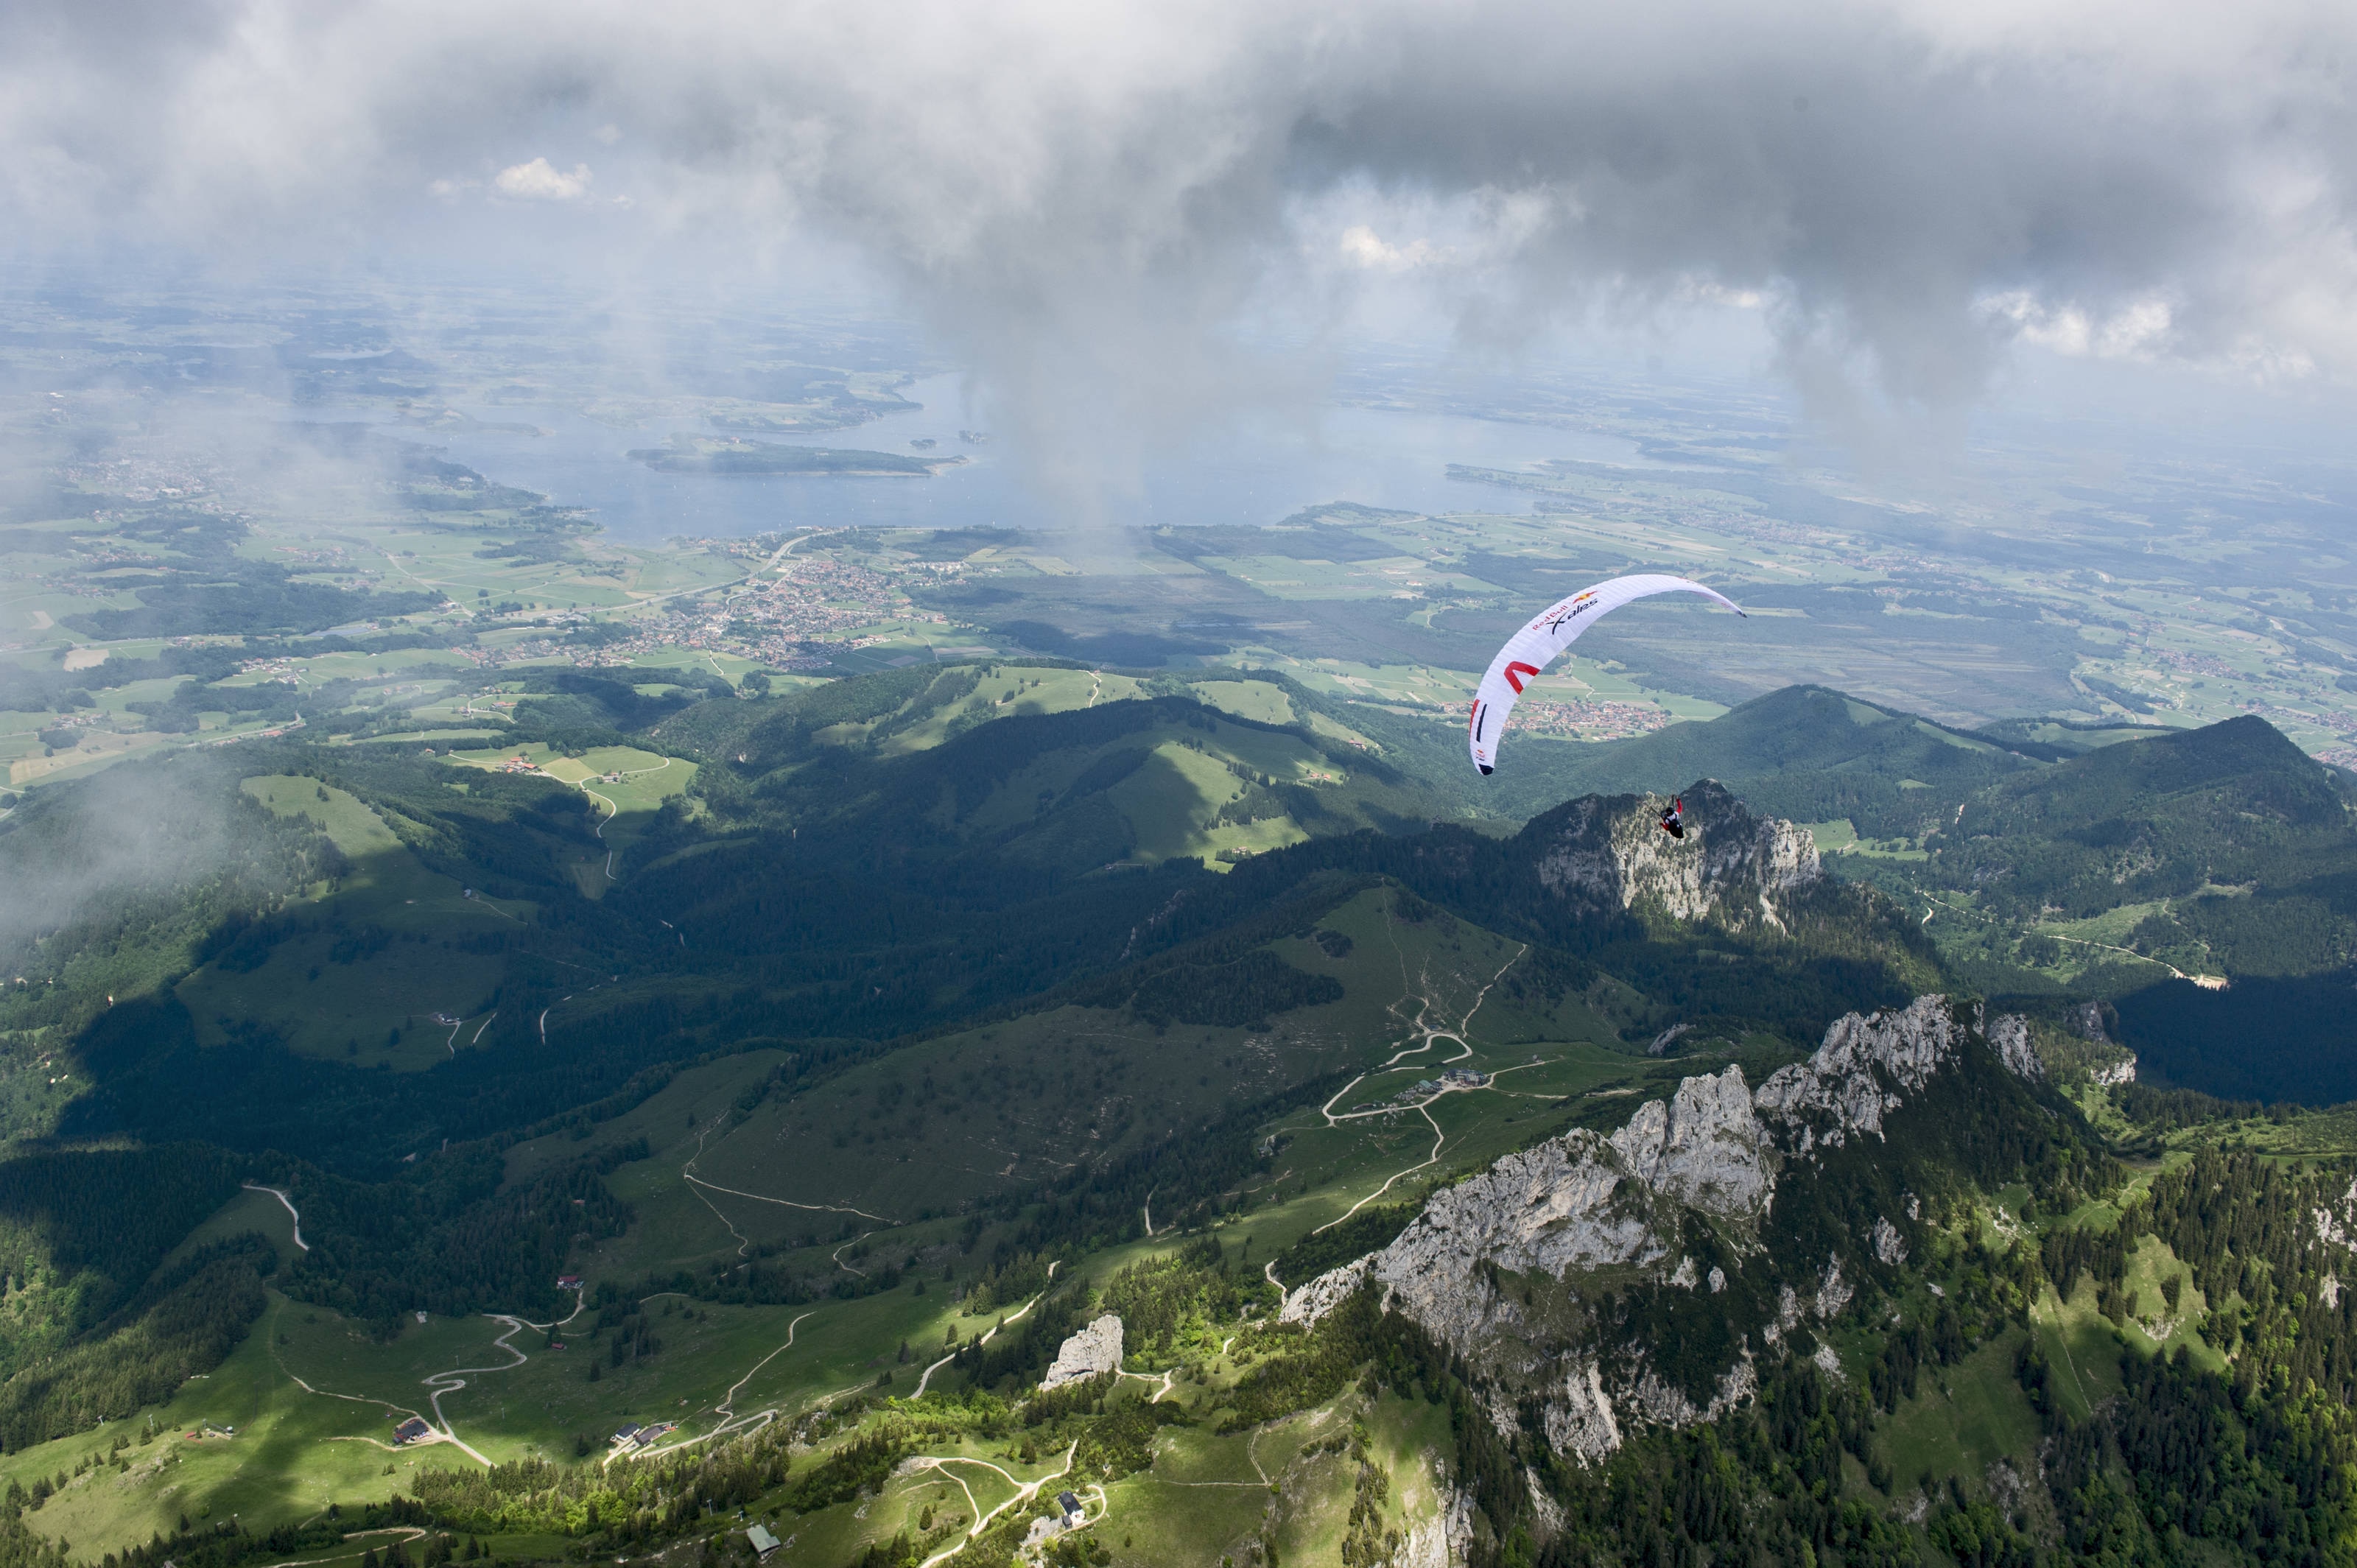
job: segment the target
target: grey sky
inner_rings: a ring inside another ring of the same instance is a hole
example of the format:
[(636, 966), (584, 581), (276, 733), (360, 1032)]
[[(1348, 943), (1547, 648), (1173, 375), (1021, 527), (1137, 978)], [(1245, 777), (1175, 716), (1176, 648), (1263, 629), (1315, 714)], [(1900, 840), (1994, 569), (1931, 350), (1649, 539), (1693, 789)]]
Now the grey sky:
[(2356, 9), (2344, 5), (1512, 4), (699, 4), (16, 0), (0, 16), (0, 217), (25, 255), (135, 242), (190, 250), (226, 267), (392, 251), (599, 256), (619, 269), (847, 270), (888, 291), (972, 362), (983, 392), (1076, 499), (1149, 437), (1253, 399), (1281, 406), (1314, 390), (1316, 360), (1243, 345), (1334, 342), (1372, 321), (1441, 320), (1490, 345), (1558, 327), (1749, 322), (1817, 408), (1954, 409), (1981, 396), (2025, 341), (2057, 354), (2190, 366), (2243, 381), (2342, 386), (2357, 358)]

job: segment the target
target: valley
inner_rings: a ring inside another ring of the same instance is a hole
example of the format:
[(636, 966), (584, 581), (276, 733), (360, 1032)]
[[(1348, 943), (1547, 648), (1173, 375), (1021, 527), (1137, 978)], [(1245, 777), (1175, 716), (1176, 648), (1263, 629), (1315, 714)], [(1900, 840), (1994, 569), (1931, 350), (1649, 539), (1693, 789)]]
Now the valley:
[[(2325, 1563), (2348, 1560), (2353, 1216), (2352, 640), (2330, 498), (2265, 502), (2317, 564), (2294, 590), (2230, 526), (2260, 503), (2231, 476), (2123, 467), (2101, 495), (2013, 448), (1964, 500), (1815, 468), (1723, 400), (1491, 405), (1538, 450), (1604, 431), (1628, 461), (1463, 462), (1418, 508), (1329, 500), (1265, 525), (844, 527), (826, 499), (737, 499), (711, 532), (642, 538), (506, 478), (560, 421), (486, 420), (492, 392), (590, 423), (647, 484), (920, 488), (996, 484), (991, 446), (879, 461), (919, 383), (874, 346), (754, 396), (648, 402), (487, 358), (205, 453), (105, 456), (118, 393), (93, 392), (12, 452), (39, 480), (0, 516), (0, 1557), (23, 1568), (442, 1568), (444, 1563), (998, 1568), (1087, 1563), (1265, 1565)], [(1581, 581), (1657, 565), (1700, 573), (1746, 604), (1744, 623), (1668, 604), (1615, 620), (1533, 687), (1492, 779), (1465, 765), (1465, 694), (1503, 631)], [(1690, 838), (1653, 826), (1680, 796)]]

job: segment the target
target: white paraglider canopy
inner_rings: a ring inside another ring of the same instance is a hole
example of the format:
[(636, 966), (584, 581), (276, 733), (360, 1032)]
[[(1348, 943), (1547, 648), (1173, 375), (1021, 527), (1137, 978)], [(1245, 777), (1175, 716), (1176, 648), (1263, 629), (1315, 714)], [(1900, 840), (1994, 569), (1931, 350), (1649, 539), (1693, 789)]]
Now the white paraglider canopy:
[(1667, 592), (1685, 592), (1703, 596), (1743, 616), (1740, 607), (1713, 588), (1684, 578), (1664, 575), (1635, 575), (1606, 580), (1556, 603), (1517, 632), (1498, 652), (1479, 687), (1469, 721), (1469, 744), (1472, 760), (1482, 775), (1491, 774), (1507, 718), (1528, 681), (1535, 678), (1601, 616), (1638, 599)]

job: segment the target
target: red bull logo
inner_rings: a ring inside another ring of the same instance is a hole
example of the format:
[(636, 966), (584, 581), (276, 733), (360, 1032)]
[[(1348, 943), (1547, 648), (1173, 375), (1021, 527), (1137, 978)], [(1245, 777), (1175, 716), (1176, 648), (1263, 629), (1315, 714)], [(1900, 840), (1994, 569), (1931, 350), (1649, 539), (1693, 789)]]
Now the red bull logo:
[(1558, 630), (1563, 625), (1600, 602), (1598, 591), (1588, 590), (1551, 609), (1533, 623), (1533, 629), (1544, 628), (1551, 632)]

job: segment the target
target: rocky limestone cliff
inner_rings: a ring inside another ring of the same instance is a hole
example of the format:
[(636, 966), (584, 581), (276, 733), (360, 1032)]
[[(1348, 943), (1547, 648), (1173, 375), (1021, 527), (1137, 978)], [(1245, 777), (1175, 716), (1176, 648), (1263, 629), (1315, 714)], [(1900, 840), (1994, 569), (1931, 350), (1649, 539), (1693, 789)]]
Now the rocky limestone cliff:
[[(1502, 1159), (1488, 1170), (1434, 1196), (1422, 1215), (1367, 1268), (1393, 1305), (1462, 1350), (1481, 1337), (1491, 1319), (1477, 1303), (1497, 1293), (1472, 1289), (1484, 1262), (1522, 1273), (1542, 1273), (1557, 1279), (1618, 1267), (1655, 1265), (1666, 1258), (1677, 1227), (1663, 1207), (1683, 1204), (1738, 1223), (1757, 1221), (1773, 1187), (1764, 1140), (1738, 1068), (1719, 1075), (1686, 1079), (1670, 1101), (1647, 1101), (1620, 1131), (1607, 1137), (1583, 1128)], [(1512, 1316), (1512, 1303), (1501, 1300), (1491, 1305)]]
[[(1978, 1017), (1933, 994), (1903, 1008), (1838, 1019), (1810, 1059), (1781, 1069), (1752, 1091), (1738, 1068), (1685, 1079), (1669, 1100), (1646, 1102), (1613, 1134), (1577, 1128), (1437, 1193), (1392, 1245), (1289, 1292), (1281, 1315), (1311, 1324), (1364, 1283), (1480, 1371), (1502, 1431), (1514, 1424), (1523, 1402), (1538, 1401), (1550, 1439), (1561, 1452), (1592, 1461), (1618, 1447), (1631, 1420), (1679, 1425), (1710, 1417), (1755, 1386), (1751, 1358), (1843, 1310), (1856, 1289), (1838, 1253), (1814, 1261), (1769, 1256), (1761, 1239), (1781, 1183), (1813, 1179), (1811, 1166), (1831, 1151), (1886, 1137), (1886, 1120), (1978, 1045), (2018, 1078), (2039, 1075), (2021, 1020), (2002, 1016), (1980, 1029)], [(1710, 1389), (1689, 1394), (1656, 1374), (1643, 1348), (1603, 1343), (1595, 1302), (1609, 1293), (1651, 1287), (1769, 1301)], [(1878, 1217), (1852, 1240), (1858, 1260), (1903, 1260), (1906, 1213)], [(1691, 1253), (1696, 1243), (1724, 1261), (1703, 1268)]]
[(1881, 1133), (1883, 1112), (1903, 1104), (1902, 1093), (1919, 1090), (1941, 1067), (1955, 1059), (1966, 1032), (1943, 996), (1923, 996), (1903, 1011), (1846, 1015), (1831, 1026), (1818, 1051), (1806, 1062), (1779, 1069), (1752, 1097), (1759, 1112), (1779, 1125), (1793, 1153), (1806, 1155), (1818, 1145), (1840, 1148), (1854, 1133)]
[(1759, 816), (1715, 780), (1702, 780), (1685, 790), (1687, 837), (1677, 841), (1658, 829), (1658, 817), (1671, 801), (1657, 796), (1585, 797), (1534, 821), (1524, 834), (1534, 841), (1535, 874), (1542, 887), (1587, 914), (1629, 911), (1689, 922), (1708, 920), (1734, 927), (1784, 926), (1779, 904), (1792, 891), (1821, 881), (1824, 875), (1813, 838), (1805, 829), (1789, 822)]
[(1039, 1387), (1044, 1390), (1118, 1369), (1123, 1354), (1124, 1325), (1119, 1316), (1106, 1313), (1065, 1339)]
[(2027, 1019), (2018, 1015), (2002, 1015), (1986, 1026), (1986, 1037), (2007, 1069), (2022, 1079), (2035, 1080), (2046, 1077), (2044, 1067), (2037, 1053)]

